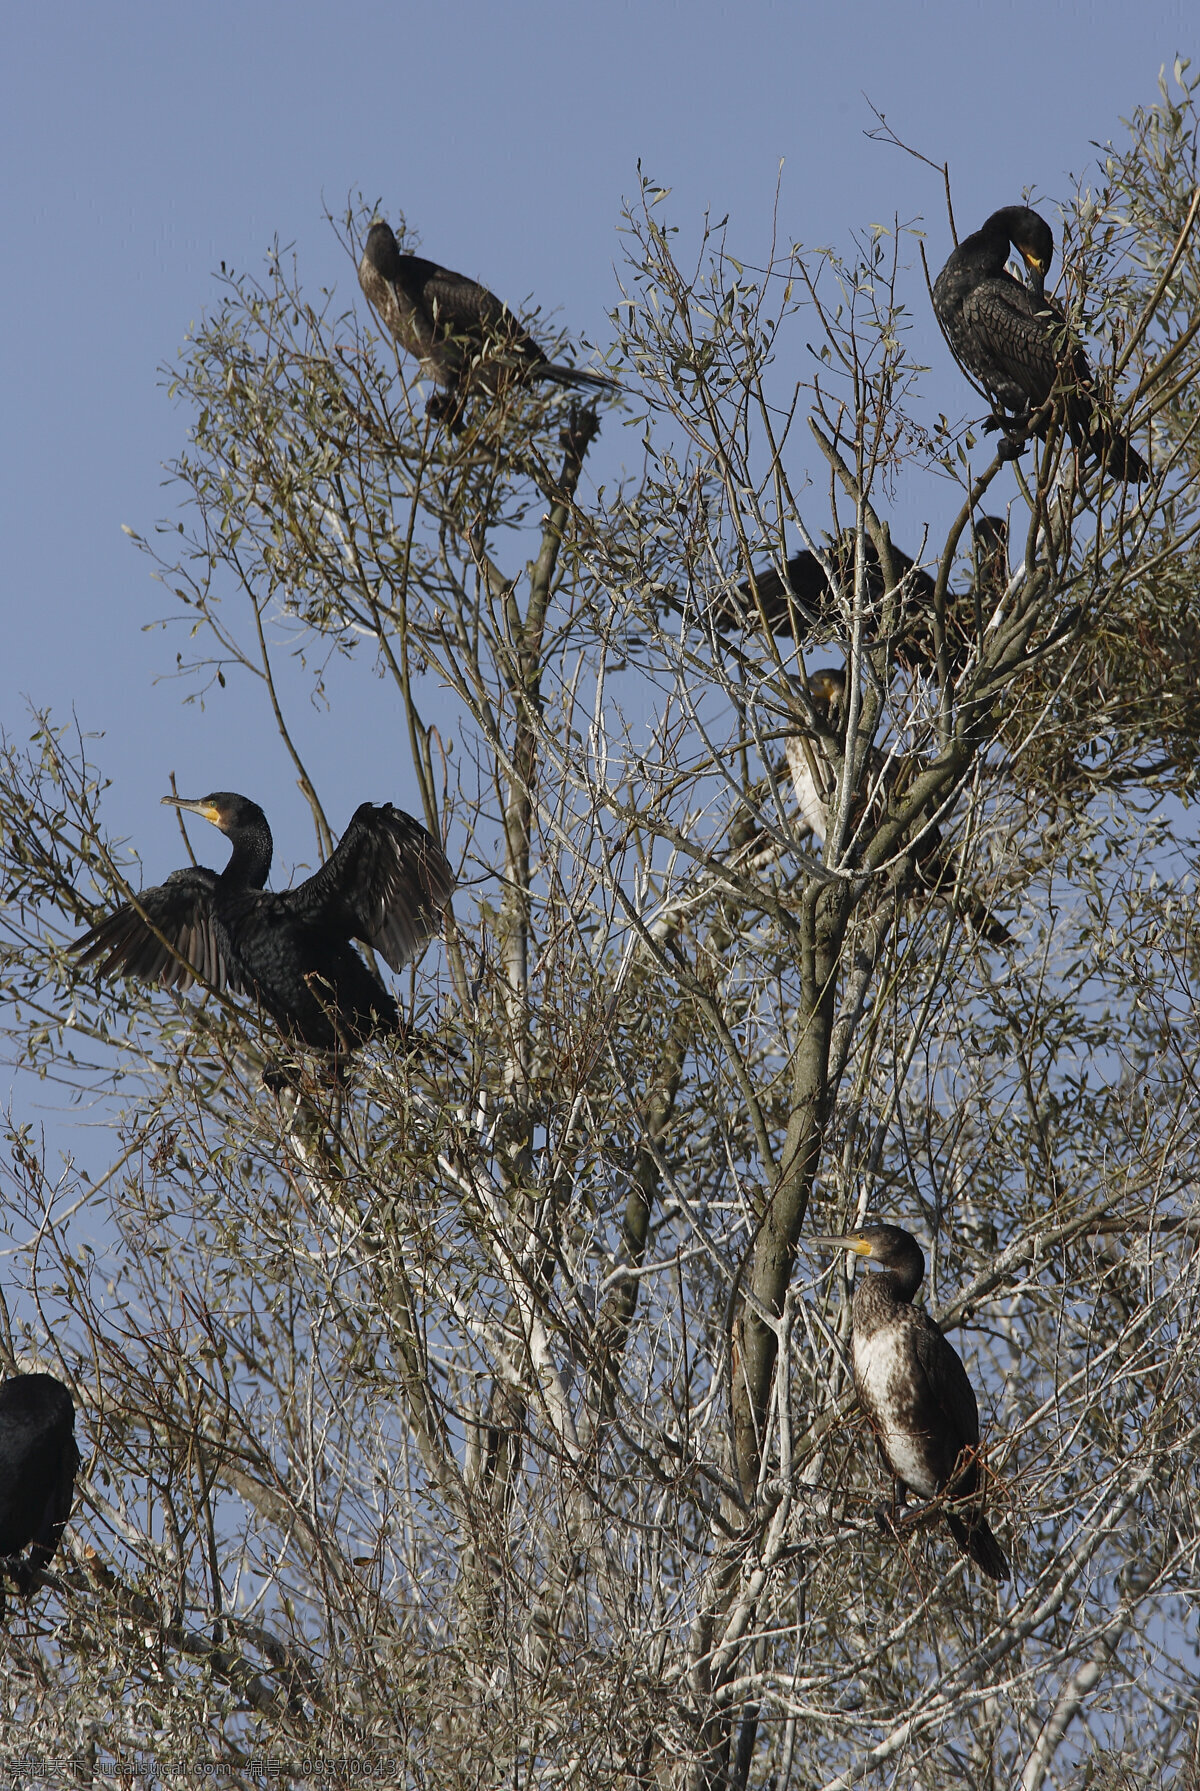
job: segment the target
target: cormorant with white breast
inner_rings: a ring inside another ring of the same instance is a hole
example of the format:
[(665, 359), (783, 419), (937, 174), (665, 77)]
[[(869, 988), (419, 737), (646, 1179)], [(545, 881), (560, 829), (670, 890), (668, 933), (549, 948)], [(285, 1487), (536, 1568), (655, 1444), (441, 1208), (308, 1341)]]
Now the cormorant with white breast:
[(402, 253), (389, 224), (377, 218), (369, 229), (358, 271), (361, 290), (400, 346), (420, 362), (421, 373), (441, 389), (428, 401), (426, 413), (457, 428), (465, 400), (476, 389), (495, 394), (505, 383), (542, 381), (614, 391), (620, 383), (590, 370), (571, 368), (551, 362), (513, 313), (482, 284), (419, 256)]
[[(1147, 464), (1125, 436), (1106, 418), (1087, 356), (1058, 307), (1043, 292), (1054, 249), (1052, 230), (1041, 216), (1026, 206), (1007, 206), (993, 213), (980, 229), (963, 240), (946, 261), (933, 287), (934, 309), (955, 356), (1002, 410), (1012, 413), (1012, 423), (1000, 416), (990, 420), (1017, 443), (1031, 416), (1054, 396), (1065, 402), (1066, 429), (1077, 449), (1095, 454), (1114, 478), (1137, 481), (1147, 476)], [(1008, 273), (1006, 265), (1010, 243), (1019, 252), (1028, 272), (1028, 285)]]
[(210, 821), (229, 837), (234, 851), (221, 874), (201, 866), (186, 867), (122, 905), (72, 944), (83, 965), (96, 964), (101, 974), (132, 975), (183, 990), (194, 980), (251, 997), (288, 1037), (312, 1049), (343, 1055), (377, 1034), (401, 1029), (396, 1002), (349, 941), (356, 939), (380, 952), (395, 971), (417, 955), (432, 935), (457, 881), (442, 848), (418, 821), (389, 804), (361, 803), (332, 856), (311, 878), (280, 894), (265, 890), (274, 848), (267, 817), (257, 804), (236, 793), (218, 792), (199, 799), (163, 798), (164, 802)]
[(995, 1581), (1010, 1578), (1009, 1562), (984, 1517), (977, 1400), (960, 1357), (932, 1318), (911, 1303), (924, 1274), (924, 1256), (915, 1239), (905, 1229), (889, 1224), (869, 1224), (848, 1234), (813, 1237), (810, 1244), (842, 1248), (880, 1265), (882, 1273), (861, 1275), (855, 1290), (852, 1311), (852, 1366), (857, 1395), (876, 1433), (881, 1451), (896, 1481), (926, 1499), (946, 1498), (946, 1521), (961, 1551)]
[[(846, 717), (846, 668), (822, 667), (807, 673), (803, 687), (823, 732), (819, 736), (810, 730), (798, 700), (791, 700), (797, 726), (785, 738), (786, 758), (800, 813), (815, 837), (824, 847), (838, 785)], [(913, 849), (911, 891), (945, 901), (987, 944), (1001, 948), (1014, 944), (1010, 931), (972, 891), (961, 887), (959, 854), (945, 843), (940, 826), (928, 820), (922, 826)], [(850, 816), (849, 842), (851, 854), (883, 817), (890, 801), (913, 771), (913, 762), (905, 756), (890, 757), (873, 743), (864, 770), (865, 789), (860, 791)]]
[[(36, 1574), (50, 1566), (72, 1508), (75, 1477), (80, 1459), (74, 1436), (74, 1405), (68, 1389), (54, 1376), (44, 1373), (13, 1375), (0, 1386), (0, 1553), (7, 1573), (27, 1597)], [(0, 1619), (4, 1614), (4, 1592), (0, 1581)]]

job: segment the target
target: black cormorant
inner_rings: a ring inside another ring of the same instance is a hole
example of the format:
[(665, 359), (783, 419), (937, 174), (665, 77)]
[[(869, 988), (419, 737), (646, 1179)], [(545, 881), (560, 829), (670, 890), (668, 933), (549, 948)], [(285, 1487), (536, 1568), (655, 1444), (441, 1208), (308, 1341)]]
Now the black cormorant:
[(898, 1482), (927, 1500), (946, 1499), (946, 1521), (961, 1551), (995, 1581), (1009, 1579), (1009, 1563), (984, 1517), (977, 1400), (960, 1357), (928, 1314), (910, 1303), (924, 1275), (924, 1256), (914, 1237), (896, 1225), (872, 1224), (845, 1235), (813, 1237), (810, 1244), (843, 1248), (881, 1266), (883, 1273), (860, 1275), (853, 1299), (852, 1365), (857, 1394), (877, 1436), (883, 1456)]
[[(793, 788), (802, 817), (818, 841), (824, 845), (837, 788), (837, 765), (828, 747), (839, 753), (846, 723), (845, 708), (846, 673), (844, 667), (823, 667), (806, 674), (807, 693), (817, 719), (830, 733), (820, 737), (812, 733), (797, 702), (794, 711), (799, 727), (785, 739), (785, 751)], [(1013, 944), (1012, 935), (980, 899), (959, 887), (958, 858), (945, 843), (939, 826), (926, 823), (914, 847), (910, 893), (922, 892), (951, 904), (955, 912), (991, 946), (1004, 947)], [(868, 827), (878, 823), (901, 778), (911, 770), (910, 760), (890, 757), (873, 744), (866, 768), (865, 785), (851, 814), (850, 844), (866, 818)]]
[(280, 894), (265, 890), (274, 844), (263, 809), (243, 796), (221, 791), (196, 800), (167, 797), (163, 802), (203, 817), (226, 834), (234, 849), (221, 874), (197, 865), (173, 872), (164, 884), (144, 890), (73, 943), (82, 964), (96, 964), (102, 974), (126, 974), (184, 989), (197, 977), (214, 987), (244, 994), (257, 1002), (287, 1036), (310, 1048), (344, 1054), (377, 1032), (393, 1032), (401, 1027), (395, 1001), (349, 942), (356, 938), (379, 952), (396, 971), (415, 957), (437, 928), (440, 911), (453, 893), (456, 879), (441, 847), (415, 819), (389, 804), (360, 804), (333, 855), (310, 879)]
[[(807, 548), (787, 561), (782, 573), (774, 566), (763, 568), (732, 589), (717, 592), (708, 607), (707, 618), (719, 634), (758, 630), (763, 624), (780, 639), (802, 645), (814, 635), (827, 639), (845, 630), (844, 604), (855, 577), (855, 534), (849, 530), (827, 546), (824, 556), (841, 586), (840, 601), (818, 556)], [(964, 669), (977, 636), (975, 596), (980, 596), (985, 626), (1007, 582), (1007, 523), (1002, 517), (980, 516), (974, 520), (974, 545), (978, 574), (966, 590), (946, 593), (945, 627), (951, 676)], [(891, 659), (908, 672), (928, 672), (934, 662), (933, 627), (934, 578), (894, 544), (890, 545), (898, 600), (888, 647)], [(878, 552), (869, 537), (864, 537), (864, 569), (867, 601), (872, 613), (866, 625), (871, 638), (876, 638), (877, 616), (886, 593)]]
[[(1138, 480), (1147, 475), (1147, 465), (1131, 443), (1106, 420), (1083, 346), (1075, 339), (1061, 311), (1043, 293), (1053, 252), (1053, 235), (1045, 220), (1026, 206), (1008, 206), (995, 212), (951, 253), (933, 287), (933, 306), (951, 347), (963, 367), (978, 380), (1000, 409), (1013, 414), (1016, 437), (1053, 394), (1065, 399), (1066, 424), (1075, 447), (1096, 454), (1115, 478)], [(1011, 242), (1028, 269), (1029, 285), (1019, 281), (1005, 268)], [(995, 424), (1006, 427), (1003, 416)]]
[(422, 376), (434, 381), (440, 390), (427, 403), (428, 414), (456, 426), (466, 398), (474, 389), (494, 393), (507, 382), (549, 381), (606, 390), (620, 390), (618, 382), (595, 372), (552, 363), (510, 310), (482, 284), (416, 255), (402, 254), (389, 224), (376, 219), (370, 227), (357, 273), (364, 294), (401, 347), (420, 362)]
[[(757, 629), (764, 619), (769, 630), (780, 637), (791, 638), (794, 629), (801, 642), (811, 632), (836, 620), (841, 615), (820, 557), (806, 548), (785, 562), (784, 575), (774, 565), (755, 572), (733, 590), (716, 594), (707, 613), (719, 632)], [(897, 580), (903, 587), (904, 609), (917, 604), (932, 606), (934, 583), (927, 573), (893, 543), (891, 551)], [(849, 588), (853, 585), (855, 561), (855, 532), (849, 531), (828, 545), (825, 554), (837, 579)], [(864, 564), (867, 594), (873, 606), (883, 598), (884, 586), (878, 552), (869, 538), (864, 538)]]
[[(48, 1567), (57, 1549), (72, 1506), (75, 1476), (80, 1459), (74, 1438), (74, 1403), (65, 1385), (47, 1373), (13, 1375), (0, 1386), (0, 1552), (7, 1573), (27, 1597), (35, 1574)], [(4, 1613), (3, 1587), (0, 1583), (0, 1618)], [(27, 1548), (29, 1557), (17, 1561)]]

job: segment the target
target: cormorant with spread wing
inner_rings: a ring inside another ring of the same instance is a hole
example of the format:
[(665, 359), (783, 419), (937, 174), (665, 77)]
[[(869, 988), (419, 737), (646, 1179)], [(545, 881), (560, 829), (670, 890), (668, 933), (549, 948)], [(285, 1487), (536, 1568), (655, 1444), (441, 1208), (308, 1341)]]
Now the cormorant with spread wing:
[(377, 218), (370, 227), (357, 273), (363, 293), (401, 347), (420, 362), (421, 373), (440, 388), (427, 404), (428, 415), (456, 427), (466, 398), (477, 389), (493, 394), (508, 382), (549, 381), (564, 385), (619, 391), (619, 383), (595, 372), (552, 363), (511, 311), (482, 284), (414, 254), (402, 254), (390, 225)]
[[(66, 1386), (46, 1372), (15, 1375), (0, 1385), (0, 1552), (7, 1573), (27, 1597), (35, 1574), (50, 1566), (72, 1508), (75, 1477), (80, 1458), (74, 1438), (74, 1405)], [(0, 1582), (0, 1619), (4, 1613), (4, 1593)], [(25, 1560), (16, 1560), (28, 1549)]]
[(883, 1273), (861, 1275), (855, 1289), (852, 1311), (852, 1366), (857, 1395), (875, 1431), (882, 1454), (898, 1483), (926, 1499), (945, 1498), (947, 1523), (961, 1551), (995, 1581), (1009, 1579), (1009, 1563), (984, 1516), (977, 1400), (960, 1357), (928, 1314), (911, 1303), (924, 1274), (924, 1256), (915, 1239), (900, 1226), (872, 1223), (848, 1234), (812, 1237), (812, 1245), (839, 1247), (880, 1265)]
[[(1149, 469), (1139, 453), (1105, 416), (1087, 356), (1058, 307), (1044, 295), (1044, 284), (1054, 251), (1053, 234), (1043, 218), (1026, 206), (1007, 206), (993, 213), (979, 230), (963, 240), (948, 258), (933, 287), (934, 310), (955, 355), (967, 372), (977, 378), (995, 403), (1013, 416), (1010, 424), (1002, 416), (991, 420), (1014, 440), (1052, 396), (1065, 400), (1066, 427), (1077, 449), (1095, 454), (1115, 478), (1140, 481)], [(1028, 285), (1008, 273), (1006, 265), (1010, 242), (1028, 269)]]
[(241, 795), (221, 791), (196, 800), (168, 797), (163, 802), (207, 819), (229, 837), (234, 851), (222, 873), (196, 865), (172, 873), (164, 884), (144, 890), (73, 943), (82, 964), (96, 964), (101, 974), (126, 974), (184, 990), (194, 980), (253, 998), (287, 1037), (313, 1049), (345, 1054), (377, 1032), (395, 1032), (401, 1027), (395, 1001), (350, 943), (354, 938), (379, 951), (395, 971), (417, 955), (438, 926), (439, 913), (454, 891), (455, 876), (441, 847), (418, 821), (389, 804), (361, 803), (332, 856), (313, 876), (287, 892), (265, 890), (273, 853), (272, 834), (262, 808)]

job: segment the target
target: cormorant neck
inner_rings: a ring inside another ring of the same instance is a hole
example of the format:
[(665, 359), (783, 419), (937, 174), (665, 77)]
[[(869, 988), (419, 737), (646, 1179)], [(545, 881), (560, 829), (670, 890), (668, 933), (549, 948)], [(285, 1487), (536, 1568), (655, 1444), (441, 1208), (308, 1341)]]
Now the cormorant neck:
[(981, 270), (989, 274), (999, 274), (1005, 270), (1009, 256), (1011, 241), (1008, 215), (1003, 211), (994, 214), (985, 221), (984, 225), (961, 245), (971, 258), (978, 260)]
[(923, 1263), (916, 1262), (876, 1272), (867, 1269), (866, 1274), (879, 1290), (879, 1295), (895, 1303), (911, 1303), (923, 1276)]
[(221, 882), (231, 887), (261, 889), (265, 887), (272, 863), (273, 845), (271, 833), (265, 817), (244, 821), (227, 832), (233, 848), (232, 854), (221, 875)]

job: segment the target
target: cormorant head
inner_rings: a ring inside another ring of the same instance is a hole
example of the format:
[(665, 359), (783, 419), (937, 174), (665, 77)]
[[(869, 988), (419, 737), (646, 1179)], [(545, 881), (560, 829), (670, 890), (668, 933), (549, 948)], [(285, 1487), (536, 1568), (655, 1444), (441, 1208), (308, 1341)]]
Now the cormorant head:
[(889, 1224), (869, 1224), (847, 1234), (817, 1236), (807, 1240), (810, 1245), (842, 1248), (877, 1264), (884, 1269), (900, 1273), (915, 1289), (924, 1273), (924, 1255), (915, 1239), (905, 1229)]
[(1054, 242), (1050, 228), (1042, 217), (1027, 206), (1009, 206), (995, 213), (985, 222), (984, 231), (1004, 229), (1012, 245), (1021, 257), (1030, 276), (1033, 290), (1041, 298), (1053, 256)]
[(400, 253), (396, 237), (386, 221), (376, 217), (371, 223), (364, 246), (363, 258), (370, 263), (383, 278), (390, 281), (396, 280), (402, 270)]
[(269, 837), (269, 828), (264, 811), (255, 803), (241, 795), (229, 792), (215, 792), (198, 799), (187, 799), (171, 796), (162, 799), (164, 804), (201, 816), (229, 837), (236, 837), (239, 832), (266, 829)]
[(846, 684), (846, 674), (843, 667), (822, 667), (808, 673), (805, 680), (795, 680), (797, 690), (805, 690), (820, 720), (836, 730), (840, 723)]
[(840, 667), (822, 667), (808, 674), (808, 686), (814, 704), (832, 718), (841, 705), (845, 694), (846, 678), (845, 668)]
[(54, 1419), (71, 1429), (74, 1421), (74, 1405), (68, 1389), (56, 1378), (43, 1372), (14, 1375), (0, 1385), (0, 1416), (21, 1421)]

